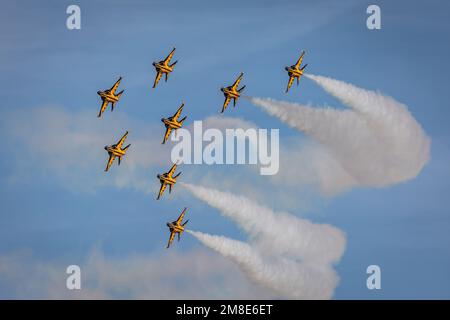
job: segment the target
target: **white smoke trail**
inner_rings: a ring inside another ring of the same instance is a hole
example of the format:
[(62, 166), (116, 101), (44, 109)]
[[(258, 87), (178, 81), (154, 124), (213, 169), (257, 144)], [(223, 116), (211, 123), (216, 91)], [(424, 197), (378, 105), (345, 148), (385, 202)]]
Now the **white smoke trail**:
[(331, 264), (338, 261), (342, 255), (345, 247), (345, 236), (342, 231), (329, 225), (314, 224), (306, 220), (298, 218), (288, 213), (275, 212), (244, 197), (199, 186), (182, 183), (185, 188), (199, 199), (216, 208), (225, 216), (232, 219), (250, 236), (251, 240), (249, 244), (224, 237), (195, 232), (190, 232), (203, 243), (233, 261), (255, 282), (271, 289), (285, 297), (300, 299), (327, 299), (331, 297), (339, 279)]
[[(252, 103), (291, 126), (303, 132), (326, 147), (343, 168), (353, 179), (342, 183), (343, 189), (353, 186), (363, 186), (382, 187), (409, 180), (417, 176), (429, 159), (430, 139), (404, 105), (379, 93), (362, 89), (341, 81), (318, 76), (306, 75), (343, 103), (352, 108), (348, 110), (341, 110), (329, 108), (315, 108), (298, 104), (259, 98), (249, 98)], [(338, 188), (340, 183), (339, 179), (335, 179)]]
[[(414, 178), (428, 161), (429, 156), (430, 140), (405, 106), (391, 98), (332, 79), (309, 75), (310, 78), (352, 109), (340, 110), (328, 108), (319, 109), (301, 105), (259, 98), (250, 98), (253, 104), (261, 107), (268, 113), (277, 117), (289, 125), (303, 132), (327, 148), (332, 157), (339, 165), (327, 166), (342, 169), (329, 180), (337, 184), (334, 190), (357, 186), (370, 186), (381, 187)], [(276, 213), (243, 197), (187, 184), (183, 184), (194, 196), (216, 208), (225, 216), (234, 220), (251, 238), (250, 244), (221, 237), (195, 232), (190, 232), (206, 245), (237, 263), (250, 278), (288, 297), (301, 298), (330, 298), (339, 279), (330, 264), (338, 261), (342, 255), (345, 247), (345, 236), (341, 231), (329, 225), (318, 225), (286, 213)], [(324, 164), (315, 168), (325, 169), (317, 175), (325, 176), (330, 174), (330, 169)]]
[(243, 242), (234, 240), (221, 236), (217, 236), (189, 230), (186, 231), (190, 233), (205, 245), (233, 261), (248, 275), (250, 279), (286, 297), (298, 299), (330, 299), (338, 282), (338, 278), (335, 272), (328, 266), (319, 266), (306, 263), (299, 263), (286, 259), (280, 258), (276, 260), (266, 261), (249, 245)]
[(265, 253), (279, 256), (284, 255), (302, 260), (324, 263), (336, 262), (342, 257), (346, 243), (344, 232), (330, 225), (324, 224), (315, 224), (305, 219), (301, 219), (289, 213), (281, 212), (275, 212), (244, 197), (204, 187), (181, 183), (184, 187), (199, 199), (216, 208), (225, 216), (230, 218), (238, 224), (251, 238), (257, 245), (263, 248)]

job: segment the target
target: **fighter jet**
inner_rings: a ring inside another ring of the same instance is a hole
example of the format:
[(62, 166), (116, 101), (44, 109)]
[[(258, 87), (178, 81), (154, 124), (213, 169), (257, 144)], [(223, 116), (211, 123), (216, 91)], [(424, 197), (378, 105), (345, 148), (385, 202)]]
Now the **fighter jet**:
[(297, 78), (297, 84), (298, 86), (299, 82), (300, 79), (303, 74), (305, 67), (306, 69), (307, 64), (306, 64), (301, 68), (300, 68), (303, 58), (305, 54), (304, 50), (301, 55), (296, 64), (289, 67), (285, 67), (286, 72), (287, 71), (290, 78), (287, 86), (286, 93), (288, 92), (295, 78), (296, 80)]
[(240, 94), (245, 87), (245, 85), (239, 89), (237, 89), (238, 86), (243, 77), (243, 73), (241, 72), (239, 76), (232, 86), (225, 87), (220, 89), (223, 93), (225, 97), (225, 99), (221, 113), (223, 113), (227, 107), (227, 106), (232, 98), (233, 100), (233, 106), (237, 105), (236, 104), (236, 100), (240, 97)]
[(174, 54), (176, 48), (173, 48), (173, 49), (165, 59), (161, 61), (157, 62), (153, 62), (152, 64), (155, 68), (157, 72), (157, 74), (154, 83), (153, 88), (155, 88), (164, 73), (165, 77), (165, 81), (167, 82), (168, 76), (173, 70), (174, 67), (177, 62), (176, 60), (173, 64), (169, 64)]
[(160, 181), (161, 185), (157, 199), (158, 201), (160, 198), (165, 190), (167, 185), (169, 185), (169, 193), (171, 193), (172, 187), (176, 182), (176, 180), (181, 173), (181, 172), (174, 176), (173, 175), (176, 169), (177, 165), (178, 164), (174, 164), (171, 169), (167, 172), (162, 174), (158, 174), (157, 177)]
[(175, 130), (175, 134), (176, 134), (176, 130), (182, 127), (183, 121), (187, 118), (186, 116), (180, 120), (178, 120), (184, 106), (184, 101), (182, 104), (173, 116), (168, 118), (162, 118), (161, 120), (164, 124), (166, 128), (166, 131), (163, 140), (162, 144), (164, 144), (167, 140), (172, 130)]
[(107, 172), (116, 157), (118, 157), (118, 163), (120, 166), (122, 156), (124, 156), (126, 152), (130, 145), (129, 143), (125, 148), (121, 148), (128, 134), (128, 130), (122, 137), (117, 144), (114, 144), (110, 146), (105, 146), (104, 149), (108, 152), (109, 156), (109, 160), (106, 167), (105, 172)]
[(171, 222), (167, 223), (167, 227), (168, 226), (171, 233), (170, 236), (168, 243), (167, 248), (169, 248), (174, 239), (176, 233), (177, 235), (178, 233), (178, 241), (180, 241), (181, 234), (182, 234), (185, 229), (184, 227), (187, 223), (190, 220), (186, 220), (182, 225), (181, 223), (184, 217), (187, 208), (184, 208), (183, 212), (181, 214), (176, 221)]
[(102, 114), (106, 108), (109, 103), (111, 103), (111, 111), (113, 111), (116, 102), (118, 102), (124, 90), (123, 90), (117, 94), (114, 93), (117, 89), (119, 85), (122, 78), (121, 76), (112, 87), (111, 89), (103, 91), (98, 91), (97, 94), (101, 97), (102, 101), (102, 103), (100, 111), (97, 117), (101, 117)]

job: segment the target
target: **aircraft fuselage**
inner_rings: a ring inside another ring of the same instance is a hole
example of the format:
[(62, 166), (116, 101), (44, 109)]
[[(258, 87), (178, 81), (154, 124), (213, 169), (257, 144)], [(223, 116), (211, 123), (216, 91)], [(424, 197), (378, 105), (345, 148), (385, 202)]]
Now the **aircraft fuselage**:
[(167, 225), (172, 233), (172, 231), (173, 231), (177, 233), (180, 233), (184, 231), (184, 227), (182, 225), (178, 225), (173, 223), (167, 223)]
[(240, 97), (240, 93), (236, 90), (232, 90), (230, 87), (226, 87), (221, 89), (225, 96), (226, 97), (232, 98), (236, 98)]
[(172, 185), (176, 183), (176, 180), (163, 174), (162, 175), (158, 174), (157, 177), (160, 181), (162, 183), (163, 183), (167, 184)]
[(116, 102), (120, 99), (117, 96), (106, 91), (98, 91), (98, 95), (103, 98), (107, 100), (108, 101), (112, 102)]
[(171, 127), (173, 129), (177, 129), (181, 128), (182, 124), (179, 122), (171, 120), (168, 118), (164, 118), (160, 120), (167, 126)]
[(125, 151), (121, 150), (123, 149), (112, 147), (114, 146), (106, 146), (105, 149), (109, 154), (113, 154), (113, 155), (121, 157), (121, 156), (125, 155)]
[(303, 70), (298, 69), (291, 66), (292, 67), (286, 67), (286, 71), (288, 72), (289, 76), (299, 77), (303, 75)]
[(157, 71), (165, 73), (169, 73), (173, 71), (173, 67), (170, 67), (170, 66), (160, 62), (156, 63), (153, 63), (153, 64)]

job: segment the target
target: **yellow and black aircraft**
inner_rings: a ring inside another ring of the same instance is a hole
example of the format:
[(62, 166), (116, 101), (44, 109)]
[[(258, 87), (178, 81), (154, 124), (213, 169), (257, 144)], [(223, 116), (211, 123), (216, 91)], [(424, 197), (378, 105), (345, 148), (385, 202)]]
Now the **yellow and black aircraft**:
[(109, 156), (109, 159), (106, 167), (105, 172), (107, 172), (116, 157), (118, 157), (118, 163), (120, 166), (122, 156), (124, 156), (126, 152), (130, 145), (129, 143), (125, 148), (121, 148), (128, 134), (128, 130), (122, 137), (117, 144), (114, 144), (110, 146), (105, 146), (104, 149), (108, 152)]
[(184, 106), (184, 101), (182, 104), (173, 116), (168, 118), (162, 118), (161, 120), (164, 124), (166, 128), (166, 131), (163, 140), (162, 144), (164, 144), (167, 140), (172, 130), (175, 130), (175, 134), (177, 129), (181, 128), (184, 120), (187, 118), (186, 116), (180, 120), (178, 120)]
[(173, 48), (173, 49), (165, 59), (161, 61), (157, 62), (153, 62), (152, 64), (155, 68), (157, 72), (157, 73), (153, 86), (153, 88), (155, 88), (164, 73), (165, 77), (165, 81), (167, 82), (168, 76), (173, 70), (174, 67), (178, 60), (171, 64), (169, 64), (174, 54), (176, 48)]
[(180, 215), (176, 221), (171, 222), (167, 223), (167, 227), (168, 226), (171, 233), (170, 236), (168, 243), (167, 248), (169, 248), (174, 239), (176, 233), (177, 235), (178, 233), (178, 241), (180, 241), (181, 234), (182, 234), (185, 229), (184, 225), (185, 226), (189, 220), (187, 220), (182, 224), (181, 224), (185, 214), (187, 208), (184, 208), (183, 212)]
[(232, 98), (233, 100), (233, 106), (237, 105), (236, 104), (236, 101), (240, 96), (241, 91), (245, 88), (245, 85), (239, 89), (237, 89), (238, 86), (243, 77), (243, 73), (241, 72), (239, 76), (232, 86), (225, 87), (220, 89), (223, 93), (225, 97), (225, 99), (221, 113), (223, 113)]
[(97, 117), (101, 117), (102, 114), (106, 108), (109, 103), (111, 103), (111, 111), (113, 111), (116, 102), (118, 102), (124, 90), (123, 90), (117, 94), (114, 93), (117, 89), (119, 85), (122, 78), (121, 76), (112, 87), (111, 89), (103, 91), (98, 91), (97, 94), (101, 97), (102, 101), (102, 103), (100, 111)]
[(173, 175), (177, 167), (177, 164), (174, 164), (171, 169), (167, 172), (162, 174), (158, 174), (157, 177), (160, 181), (161, 185), (157, 199), (158, 201), (160, 198), (165, 190), (167, 185), (169, 185), (169, 193), (171, 193), (172, 187), (176, 182), (176, 180), (181, 173), (181, 172), (174, 176)]
[(301, 68), (300, 68), (303, 58), (305, 54), (305, 51), (303, 51), (300, 57), (296, 63), (296, 64), (289, 67), (285, 67), (286, 72), (287, 71), (290, 78), (287, 86), (286, 93), (288, 92), (295, 78), (296, 80), (297, 78), (297, 84), (298, 86), (299, 82), (300, 79), (303, 74), (305, 67), (306, 69), (307, 64), (306, 64)]

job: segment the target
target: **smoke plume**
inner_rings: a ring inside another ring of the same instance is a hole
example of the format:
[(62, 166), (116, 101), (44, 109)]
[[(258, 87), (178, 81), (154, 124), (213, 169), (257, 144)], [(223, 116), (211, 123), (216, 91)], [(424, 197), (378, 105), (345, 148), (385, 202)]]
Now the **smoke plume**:
[(251, 280), (276, 292), (283, 296), (298, 299), (328, 299), (332, 296), (334, 289), (338, 282), (338, 277), (332, 268), (326, 265), (322, 266), (313, 265), (306, 262), (302, 263), (296, 262), (285, 258), (281, 258), (270, 260), (263, 259), (260, 254), (256, 251), (248, 244), (244, 242), (234, 240), (221, 236), (210, 235), (205, 233), (187, 230), (196, 238), (206, 246), (216, 251), (236, 263), (247, 275)]
[[(429, 159), (430, 140), (404, 104), (379, 93), (359, 88), (344, 82), (320, 76), (306, 75), (349, 108), (345, 110), (330, 108), (314, 108), (310, 106), (259, 98), (249, 98), (251, 102), (290, 126), (301, 131), (320, 145), (322, 149), (314, 147), (312, 157), (318, 165), (314, 167), (316, 175), (326, 183), (328, 189), (337, 192), (356, 186), (382, 187), (409, 180), (417, 176)], [(194, 196), (220, 211), (222, 215), (231, 219), (249, 235), (249, 243), (233, 240), (225, 237), (190, 231), (199, 241), (235, 262), (252, 280), (271, 289), (284, 297), (322, 299), (330, 298), (339, 279), (332, 266), (340, 260), (346, 245), (345, 235), (342, 231), (330, 225), (313, 223), (285, 212), (276, 212), (244, 197), (216, 190), (183, 183), (184, 187)], [(289, 169), (289, 175), (299, 178), (295, 171)], [(301, 153), (296, 159), (302, 159)]]
[(342, 231), (328, 224), (315, 224), (305, 219), (299, 218), (289, 213), (283, 212), (276, 212), (245, 197), (200, 186), (182, 183), (184, 187), (200, 200), (219, 210), (222, 215), (231, 219), (239, 225), (249, 236), (254, 243), (263, 248), (266, 254), (284, 255), (305, 260), (325, 263), (338, 261), (342, 255), (345, 248), (345, 236)]
[(182, 185), (196, 197), (213, 207), (218, 209), (222, 215), (231, 219), (239, 225), (249, 236), (249, 243), (234, 240), (224, 237), (189, 231), (201, 242), (236, 263), (251, 280), (270, 289), (284, 297), (298, 299), (330, 299), (339, 279), (331, 264), (337, 262), (342, 255), (345, 248), (345, 236), (342, 231), (329, 225), (314, 224), (307, 220), (298, 218), (289, 213), (275, 212), (244, 197), (199, 186), (182, 183)]
[(409, 112), (406, 106), (389, 97), (385, 96), (380, 93), (363, 89), (344, 82), (324, 77), (311, 75), (304, 75), (325, 89), (329, 93), (351, 109), (342, 110), (331, 108), (316, 108), (299, 104), (260, 98), (250, 98), (251, 102), (290, 126), (304, 133), (325, 147), (348, 174), (348, 176), (338, 173), (347, 180), (342, 182), (336, 179), (335, 184), (342, 184), (342, 189), (357, 186), (383, 187), (409, 180), (417, 176), (429, 159), (430, 140), (420, 125)]

